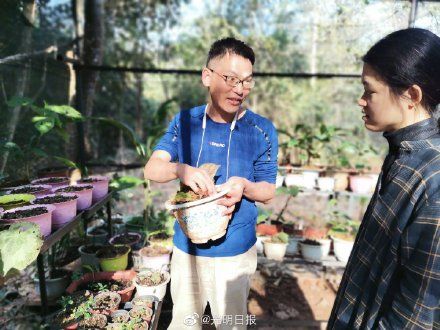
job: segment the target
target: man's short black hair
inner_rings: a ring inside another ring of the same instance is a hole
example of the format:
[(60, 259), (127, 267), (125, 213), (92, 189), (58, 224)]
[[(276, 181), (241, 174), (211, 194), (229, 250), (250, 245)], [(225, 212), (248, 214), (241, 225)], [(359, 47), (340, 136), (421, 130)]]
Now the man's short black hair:
[(226, 38), (222, 39), (216, 41), (212, 44), (208, 54), (206, 65), (208, 65), (211, 60), (218, 57), (222, 57), (228, 53), (235, 54), (247, 59), (254, 65), (255, 60), (255, 56), (254, 52), (251, 47), (250, 47), (242, 41), (236, 39), (231, 37)]

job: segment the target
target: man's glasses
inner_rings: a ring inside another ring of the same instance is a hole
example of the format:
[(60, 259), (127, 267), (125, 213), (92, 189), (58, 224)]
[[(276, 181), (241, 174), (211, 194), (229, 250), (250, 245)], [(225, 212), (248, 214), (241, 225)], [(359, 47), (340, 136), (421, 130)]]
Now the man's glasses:
[(255, 85), (255, 81), (252, 77), (247, 79), (248, 80), (240, 80), (238, 77), (234, 76), (223, 75), (213, 70), (214, 69), (206, 68), (209, 70), (223, 78), (227, 85), (233, 88), (237, 86), (241, 83), (244, 89), (252, 89)]

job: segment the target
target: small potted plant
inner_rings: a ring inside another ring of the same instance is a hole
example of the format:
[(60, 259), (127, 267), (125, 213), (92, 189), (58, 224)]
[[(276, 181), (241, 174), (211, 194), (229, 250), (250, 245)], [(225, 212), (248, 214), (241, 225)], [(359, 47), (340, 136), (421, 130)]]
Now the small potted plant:
[(130, 246), (132, 250), (139, 250), (142, 246), (143, 243), (141, 239), (142, 239), (142, 235), (136, 232), (123, 232), (125, 233), (118, 234), (112, 237), (109, 241), (109, 243), (113, 245), (118, 244), (128, 245)]
[(50, 193), (52, 188), (50, 185), (24, 185), (22, 186), (16, 187), (8, 191), (7, 194), (31, 194), (37, 197)]
[(73, 193), (77, 195), (78, 196), (77, 207), (80, 211), (84, 210), (88, 208), (92, 205), (92, 196), (93, 186), (89, 184), (77, 184), (79, 185), (65, 186), (53, 189), (55, 193)]
[(51, 205), (46, 205), (35, 205), (25, 206), (18, 208), (13, 209), (6, 211), (1, 215), (1, 219), (5, 222), (11, 223), (20, 222), (31, 222), (36, 224), (39, 226), (41, 233), (44, 237), (48, 237), (51, 233), (52, 221), (51, 219), (52, 213), (55, 209), (55, 207)]
[(144, 295), (146, 296), (139, 296), (133, 299), (131, 303), (132, 303), (132, 306), (142, 306), (150, 308), (153, 308), (154, 302), (158, 299), (154, 296)]
[(330, 245), (331, 241), (327, 239), (305, 239), (299, 243), (300, 247), (301, 253), (304, 259), (309, 261), (318, 262), (322, 261), (324, 258), (328, 256), (330, 249)]
[(100, 244), (102, 245), (107, 244), (108, 236), (108, 231), (105, 229), (101, 227), (92, 227), (87, 229), (86, 234), (87, 240), (94, 244)]
[(170, 258), (171, 250), (165, 247), (157, 245), (150, 245), (152, 246), (145, 247), (140, 250), (138, 254), (139, 262), (137, 266), (135, 262), (135, 266), (139, 269), (144, 268), (150, 268), (152, 269), (161, 270), (164, 266), (168, 266), (170, 262)]
[[(70, 272), (62, 269), (54, 269), (49, 272), (49, 276), (45, 278), (46, 284), (46, 295), (49, 300), (53, 300), (58, 298), (62, 296), (66, 289), (69, 284), (70, 278)], [(38, 294), (40, 294), (39, 280), (38, 277), (33, 277), (36, 285), (35, 287)]]
[(104, 290), (108, 290), (119, 294), (123, 303), (130, 301), (135, 287), (133, 281), (137, 273), (132, 270), (126, 270), (128, 271), (104, 272), (93, 272), (84, 274), (83, 276), (70, 284), (66, 291), (66, 292), (71, 294), (79, 290), (88, 290), (91, 292), (99, 292)]
[(124, 270), (128, 267), (128, 255), (131, 250), (129, 246), (121, 245), (109, 245), (103, 247), (97, 252), (97, 256), (99, 260), (100, 266), (103, 271), (108, 271), (108, 272)]
[(138, 296), (148, 295), (152, 295), (156, 296), (161, 301), (165, 295), (167, 285), (170, 280), (170, 276), (169, 272), (165, 271), (161, 271), (148, 269), (149, 270), (143, 270), (137, 274), (135, 280), (135, 284)]
[(130, 317), (134, 319), (142, 319), (142, 320), (150, 322), (152, 317), (153, 313), (152, 309), (145, 306), (134, 306), (129, 312)]
[(78, 322), (84, 319), (92, 316), (91, 310), (93, 306), (94, 302), (93, 296), (90, 292), (82, 291), (70, 296), (61, 297), (60, 302), (62, 309), (56, 314), (54, 322), (62, 328), (67, 329), (76, 329), (78, 326)]
[(93, 244), (107, 245), (108, 243), (108, 238), (109, 234), (107, 228), (101, 225), (96, 225), (98, 226), (94, 226), (87, 228), (86, 232), (86, 236), (87, 242), (91, 242)]
[(287, 246), (288, 244), (289, 237), (286, 233), (282, 232), (276, 235), (272, 236), (270, 240), (267, 240), (263, 242), (264, 246), (264, 252), (267, 258), (273, 260), (282, 261), (285, 255)]
[(6, 195), (0, 196), (0, 207), (5, 210), (16, 208), (23, 206), (29, 205), (35, 198), (35, 196), (31, 194), (8, 194), (10, 195)]
[(331, 227), (329, 233), (330, 236), (333, 241), (333, 247), (335, 255), (338, 260), (347, 263), (352, 251), (355, 239), (359, 229), (360, 223), (359, 221), (352, 220), (348, 215), (342, 212), (338, 211), (334, 211), (332, 215), (333, 218), (330, 222)]
[(41, 185), (41, 184), (45, 185), (49, 185), (53, 188), (55, 188), (67, 185), (69, 184), (70, 180), (68, 177), (45, 177), (47, 178), (43, 178), (32, 180), (31, 183), (33, 185)]
[(87, 245), (83, 245), (78, 248), (78, 250), (81, 256), (81, 264), (84, 265), (89, 265), (93, 267), (94, 269), (98, 269), (99, 267), (99, 260), (96, 255), (97, 252), (102, 248), (102, 244), (89, 244)]
[(111, 314), (111, 317), (112, 323), (126, 323), (130, 320), (130, 316), (128, 311), (126, 310), (117, 310)]
[(74, 194), (64, 193), (58, 194), (50, 194), (41, 196), (35, 199), (31, 204), (49, 204), (55, 206), (55, 209), (52, 214), (52, 228), (56, 229), (60, 228), (70, 222), (75, 218), (77, 211), (77, 202), (78, 196)]
[(95, 203), (101, 200), (108, 194), (109, 188), (109, 178), (105, 176), (101, 176), (95, 175), (96, 176), (92, 176), (85, 178), (83, 178), (77, 182), (84, 184), (89, 184), (93, 185), (93, 194), (92, 199), (93, 203)]
[(110, 315), (114, 311), (118, 310), (119, 305), (121, 302), (121, 298), (119, 294), (115, 292), (109, 291), (103, 291), (94, 296), (94, 302), (93, 307), (94, 311), (99, 311), (100, 314)]
[[(217, 203), (219, 199), (223, 198), (228, 193), (228, 189), (224, 189), (210, 196), (207, 196), (193, 192), (190, 187), (184, 186), (182, 183), (180, 189), (173, 198), (165, 203), (165, 208), (173, 213), (186, 236), (190, 238), (193, 243), (199, 244), (218, 239), (222, 237), (226, 234), (226, 230), (230, 220), (228, 216), (222, 215), (226, 207)], [(214, 164), (205, 164), (200, 167), (206, 170), (213, 181), (219, 166)]]
[(92, 313), (89, 317), (85, 317), (84, 319), (80, 321), (78, 325), (80, 329), (88, 328), (95, 329), (103, 329), (106, 327), (107, 323), (107, 319), (106, 315), (100, 314), (96, 314)]

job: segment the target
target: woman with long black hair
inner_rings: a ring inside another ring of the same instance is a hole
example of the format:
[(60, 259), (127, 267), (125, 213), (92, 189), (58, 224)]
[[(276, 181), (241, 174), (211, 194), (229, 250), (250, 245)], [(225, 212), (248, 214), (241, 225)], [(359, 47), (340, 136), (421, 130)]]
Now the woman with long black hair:
[(389, 144), (389, 152), (385, 159), (375, 192), (365, 214), (340, 286), (328, 325), (328, 329), (440, 329), (440, 137), (437, 119), (440, 100), (440, 38), (428, 30), (412, 28), (394, 32), (378, 42), (363, 57), (364, 65), (362, 75), (364, 93), (358, 102), (361, 107), (366, 128), (372, 131), (383, 133)]

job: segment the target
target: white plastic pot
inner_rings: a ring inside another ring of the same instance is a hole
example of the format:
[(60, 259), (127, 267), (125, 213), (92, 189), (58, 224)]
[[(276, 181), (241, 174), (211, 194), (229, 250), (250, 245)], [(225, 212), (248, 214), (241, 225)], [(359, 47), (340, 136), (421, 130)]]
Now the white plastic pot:
[(328, 256), (330, 249), (331, 240), (327, 239), (322, 239), (317, 241), (321, 243), (321, 245), (313, 245), (305, 244), (301, 242), (299, 243), (300, 245), (302, 255), (305, 260), (317, 262), (317, 261), (321, 261), (327, 256)]
[(290, 255), (294, 255), (298, 253), (299, 251), (299, 242), (303, 240), (303, 238), (301, 237), (290, 237), (289, 239), (289, 243), (286, 250), (286, 253)]
[(271, 237), (269, 236), (257, 236), (256, 247), (258, 255), (259, 254), (263, 254), (264, 249), (263, 242), (267, 240), (270, 240)]
[(319, 177), (317, 180), (317, 182), (319, 190), (324, 191), (334, 191), (335, 185), (335, 179), (332, 177)]
[(264, 248), (264, 252), (267, 258), (273, 260), (282, 261), (286, 253), (287, 245), (289, 244), (285, 243), (274, 243), (268, 240), (263, 242)]
[(348, 241), (332, 237), (334, 250), (335, 255), (338, 260), (347, 263), (354, 245), (354, 241)]
[[(150, 286), (142, 285), (138, 284), (137, 279), (136, 277), (134, 281), (134, 282), (136, 289), (136, 297), (148, 295), (152, 295), (156, 297), (161, 301), (164, 297), (166, 293), (166, 289), (168, 284), (170, 281), (170, 273), (167, 271), (162, 271), (162, 274), (164, 274), (166, 278), (165, 282), (162, 283), (156, 286)], [(142, 270), (139, 274), (143, 274)]]
[(277, 174), (276, 181), (276, 188), (278, 188), (282, 187), (284, 180), (284, 176), (278, 175)]
[(288, 187), (293, 186), (304, 187), (305, 183), (304, 176), (301, 174), (287, 174), (285, 178), (285, 185)]

